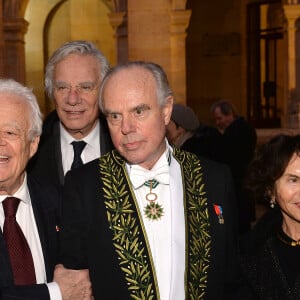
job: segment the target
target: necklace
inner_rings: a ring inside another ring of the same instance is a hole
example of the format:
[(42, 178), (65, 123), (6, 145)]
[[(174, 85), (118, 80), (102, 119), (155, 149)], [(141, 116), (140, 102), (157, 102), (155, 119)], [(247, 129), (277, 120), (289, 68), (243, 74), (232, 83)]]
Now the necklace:
[(289, 245), (293, 247), (298, 246), (300, 246), (300, 240), (296, 241), (295, 241), (289, 237), (285, 234), (284, 234), (282, 230), (279, 230), (277, 234), (278, 239), (285, 244)]
[(158, 220), (163, 216), (164, 212), (163, 207), (159, 204), (154, 201), (156, 201), (158, 197), (156, 193), (151, 190), (155, 188), (158, 186), (159, 182), (154, 179), (153, 179), (145, 182), (144, 185), (149, 186), (150, 190), (146, 195), (146, 199), (149, 203), (145, 206), (144, 211), (146, 217), (150, 220)]

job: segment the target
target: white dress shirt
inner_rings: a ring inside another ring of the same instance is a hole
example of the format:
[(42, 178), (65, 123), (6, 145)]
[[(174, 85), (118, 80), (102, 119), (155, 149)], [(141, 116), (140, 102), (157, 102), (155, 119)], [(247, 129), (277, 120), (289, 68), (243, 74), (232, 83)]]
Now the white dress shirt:
[[(11, 196), (17, 197), (21, 200), (16, 214), (16, 219), (23, 232), (25, 236), (31, 251), (33, 259), (37, 283), (40, 284), (47, 283), (45, 267), (44, 259), (43, 254), (36, 223), (32, 207), (31, 200), (27, 184), (27, 175), (25, 175), (24, 181), (18, 190), (14, 195), (0, 195), (0, 202), (4, 201), (6, 197)], [(60, 290), (57, 283), (53, 282), (47, 284), (49, 291), (51, 300), (62, 300)], [(0, 225), (3, 232), (4, 218), (5, 220), (3, 206), (0, 204)]]
[[(97, 158), (101, 156), (100, 149), (100, 144), (99, 140), (100, 132), (100, 125), (98, 120), (97, 124), (93, 130), (82, 140), (86, 142), (86, 145), (82, 151), (81, 158), (84, 164)], [(65, 174), (70, 170), (73, 161), (74, 155), (73, 145), (71, 143), (75, 140), (65, 129), (60, 122), (60, 133), (61, 144), (62, 162), (64, 173)]]
[[(170, 156), (171, 160), (169, 168), (169, 172), (170, 180), (169, 184), (159, 184), (156, 188), (152, 190), (158, 197), (155, 202), (159, 204), (163, 207), (163, 216), (157, 220), (151, 220), (147, 218), (144, 212), (145, 206), (149, 203), (146, 199), (146, 195), (151, 189), (146, 186), (141, 186), (137, 188), (133, 188), (138, 204), (146, 232), (156, 273), (160, 296), (161, 300), (182, 300), (185, 298), (184, 291), (185, 255), (185, 230), (184, 213), (181, 172), (180, 167), (176, 160), (170, 155), (172, 148), (167, 144), (166, 152), (162, 155), (151, 170), (154, 172), (163, 165), (168, 164), (168, 157)], [(137, 166), (127, 165), (127, 169), (130, 177), (131, 169)], [(146, 173), (149, 171), (144, 169)]]

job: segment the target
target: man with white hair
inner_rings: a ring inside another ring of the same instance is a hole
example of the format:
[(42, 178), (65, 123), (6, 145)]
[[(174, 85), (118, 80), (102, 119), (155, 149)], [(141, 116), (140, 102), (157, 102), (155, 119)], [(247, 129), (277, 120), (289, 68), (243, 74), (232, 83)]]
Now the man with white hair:
[(1, 231), (0, 238), (0, 300), (9, 300), (13, 299), (32, 300), (90, 299), (90, 284), (87, 271), (64, 272), (58, 264), (55, 282), (53, 280), (53, 274), (55, 266), (58, 262), (58, 245), (61, 197), (57, 189), (27, 174), (25, 170), (29, 159), (34, 155), (37, 150), (41, 133), (42, 125), (41, 113), (36, 98), (30, 89), (11, 79), (0, 79), (0, 203), (0, 227)]

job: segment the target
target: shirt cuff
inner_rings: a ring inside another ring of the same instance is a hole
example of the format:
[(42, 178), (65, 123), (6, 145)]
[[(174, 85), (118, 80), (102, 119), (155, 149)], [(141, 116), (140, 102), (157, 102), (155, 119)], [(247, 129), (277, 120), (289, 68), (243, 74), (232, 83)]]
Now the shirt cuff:
[(46, 284), (48, 288), (50, 296), (50, 300), (62, 300), (62, 297), (60, 289), (57, 283), (55, 282), (51, 282)]

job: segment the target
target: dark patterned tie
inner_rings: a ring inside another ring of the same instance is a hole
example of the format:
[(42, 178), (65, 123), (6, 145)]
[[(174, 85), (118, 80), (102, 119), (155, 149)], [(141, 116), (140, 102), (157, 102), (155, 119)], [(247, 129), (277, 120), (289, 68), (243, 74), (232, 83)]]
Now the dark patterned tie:
[(86, 142), (82, 141), (73, 141), (72, 143), (74, 151), (74, 157), (73, 162), (71, 168), (72, 169), (74, 169), (79, 167), (84, 164), (83, 163), (81, 158), (81, 154), (83, 150), (86, 145)]
[(20, 199), (13, 197), (7, 197), (2, 203), (4, 211), (5, 218), (3, 228), (3, 235), (6, 242), (7, 247), (9, 254), (14, 277), (14, 281), (16, 285), (28, 285), (35, 284), (36, 280), (33, 260), (31, 252), (26, 239), (21, 229), (16, 220), (16, 214), (20, 200)]

